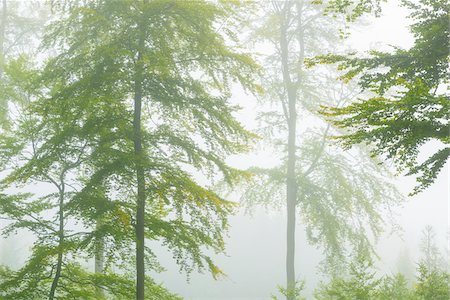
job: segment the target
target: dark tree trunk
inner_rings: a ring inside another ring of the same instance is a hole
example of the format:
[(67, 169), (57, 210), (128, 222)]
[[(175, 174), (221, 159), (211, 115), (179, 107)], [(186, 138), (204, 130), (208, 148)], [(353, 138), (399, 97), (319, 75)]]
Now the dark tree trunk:
[(61, 274), (63, 257), (64, 232), (64, 193), (65, 193), (63, 183), (58, 187), (59, 191), (59, 221), (58, 244), (58, 253), (57, 260), (56, 269), (52, 284), (50, 290), (49, 296), (49, 300), (54, 300), (55, 294)]
[[(139, 39), (139, 48), (137, 54), (137, 59), (135, 68), (134, 105), (134, 117), (133, 121), (135, 165), (137, 188), (137, 203), (135, 233), (136, 231), (136, 300), (143, 300), (145, 295), (145, 238), (144, 234), (145, 230), (145, 204), (146, 200), (145, 187), (145, 176), (142, 164), (143, 156), (142, 142), (141, 123), (142, 97), (142, 81), (143, 69), (142, 52), (144, 48), (145, 38), (145, 31), (143, 27), (143, 18), (141, 18), (140, 28), (137, 29), (141, 31)], [(144, 0), (144, 4), (148, 2)]]
[[(145, 193), (145, 184), (144, 171), (141, 162), (143, 156), (141, 134), (141, 117), (142, 95), (142, 84), (138, 79), (135, 83), (134, 110), (134, 120), (133, 124), (134, 128), (134, 149), (136, 160), (137, 199), (136, 224), (136, 259), (137, 283), (136, 287), (137, 289), (136, 294), (137, 300), (143, 300), (144, 298), (145, 264), (144, 259), (144, 230), (145, 208), (145, 202), (146, 198)], [(142, 73), (141, 58), (141, 53), (138, 54), (137, 74)], [(140, 79), (141, 75), (136, 77)]]
[[(105, 252), (104, 240), (101, 236), (96, 239), (95, 250), (95, 259), (94, 272), (97, 273), (101, 274), (104, 272), (104, 268)], [(102, 288), (98, 287), (96, 292), (97, 294), (97, 299), (103, 299), (105, 296)], [(97, 219), (96, 226), (96, 230), (99, 230), (100, 224), (101, 226), (101, 221)]]

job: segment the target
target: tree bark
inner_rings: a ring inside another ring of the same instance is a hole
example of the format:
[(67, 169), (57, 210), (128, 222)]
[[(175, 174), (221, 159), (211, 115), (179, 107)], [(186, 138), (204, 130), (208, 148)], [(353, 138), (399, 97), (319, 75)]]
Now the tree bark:
[[(143, 157), (141, 123), (142, 97), (142, 85), (143, 65), (142, 54), (145, 44), (145, 33), (142, 22), (139, 29), (141, 32), (138, 43), (137, 59), (135, 67), (134, 98), (134, 114), (133, 123), (134, 143), (135, 165), (137, 188), (137, 204), (135, 229), (136, 237), (136, 300), (144, 300), (145, 294), (145, 238), (144, 234), (145, 230), (145, 203), (146, 199), (145, 188), (145, 176), (142, 164)], [(147, 0), (144, 0), (144, 4), (146, 4)], [(141, 17), (141, 22), (144, 20)]]
[(59, 221), (58, 244), (58, 252), (56, 268), (55, 276), (54, 276), (49, 295), (49, 300), (54, 300), (55, 294), (61, 274), (63, 257), (64, 230), (64, 198), (65, 188), (62, 182), (58, 188), (59, 192)]
[(296, 174), (295, 170), (296, 160), (296, 114), (295, 95), (290, 97), (288, 95), (289, 119), (288, 148), (287, 177), (286, 176), (287, 197), (287, 243), (286, 264), (287, 286), (288, 290), (290, 293), (287, 299), (292, 300), (295, 298), (292, 294), (295, 287), (295, 241), (296, 211), (297, 191)]
[[(136, 82), (135, 85), (134, 110), (134, 120), (133, 124), (134, 128), (134, 150), (136, 158), (136, 169), (137, 191), (137, 200), (136, 223), (136, 260), (137, 282), (136, 289), (137, 287), (137, 300), (144, 300), (145, 263), (144, 258), (144, 230), (145, 208), (145, 181), (143, 168), (141, 164), (142, 154), (141, 125), (142, 85), (141, 87), (141, 82)], [(139, 57), (142, 55), (139, 52)]]
[(283, 20), (281, 26), (280, 44), (282, 68), (283, 80), (287, 94), (288, 102), (287, 106), (288, 110), (288, 150), (287, 173), (286, 179), (287, 197), (286, 202), (287, 206), (287, 237), (286, 268), (287, 290), (286, 298), (289, 300), (294, 300), (295, 276), (295, 235), (296, 213), (297, 190), (295, 166), (296, 166), (296, 125), (297, 117), (296, 108), (297, 88), (291, 79), (289, 68), (289, 50), (287, 38), (287, 20)]
[[(298, 195), (296, 176), (296, 159), (297, 111), (296, 106), (301, 79), (302, 66), (304, 57), (304, 37), (302, 20), (303, 0), (285, 2), (284, 8), (279, 11), (280, 15), (280, 47), (281, 63), (283, 82), (287, 96), (287, 103), (281, 99), (287, 119), (288, 131), (288, 156), (286, 176), (286, 207), (287, 211), (286, 252), (286, 279), (287, 287), (286, 300), (295, 300), (296, 275), (295, 272), (295, 238), (297, 201)], [(290, 51), (288, 36), (288, 27), (293, 17), (297, 20), (296, 37), (299, 49), (298, 58), (296, 62), (295, 70), (291, 70), (289, 65)], [(293, 7), (297, 10), (297, 14), (292, 16), (290, 11)], [(290, 73), (296, 71), (296, 79), (294, 82)]]
[[(137, 191), (136, 231), (136, 261), (137, 281), (136, 290), (137, 300), (144, 300), (145, 263), (144, 258), (144, 230), (145, 208), (145, 184), (144, 171), (141, 163), (142, 155), (141, 122), (142, 91), (142, 83), (136, 80), (135, 85), (134, 108), (134, 120), (133, 124), (134, 130), (134, 151), (136, 159), (136, 169)], [(140, 64), (141, 56), (141, 52), (138, 53), (138, 65)], [(142, 67), (137, 66), (137, 69), (141, 69)]]
[[(95, 252), (95, 257), (94, 272), (100, 274), (104, 273), (104, 263), (105, 257), (104, 250), (105, 252), (104, 245), (104, 238), (100, 237), (96, 239)], [(96, 291), (97, 295), (97, 299), (104, 299), (105, 295), (103, 290), (101, 287), (97, 287)], [(96, 225), (96, 230), (97, 232), (101, 224), (101, 220), (97, 220)]]

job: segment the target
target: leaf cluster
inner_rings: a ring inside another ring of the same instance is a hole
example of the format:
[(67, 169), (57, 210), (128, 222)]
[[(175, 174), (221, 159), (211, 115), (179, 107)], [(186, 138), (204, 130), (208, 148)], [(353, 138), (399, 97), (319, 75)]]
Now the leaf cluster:
[[(446, 146), (449, 142), (449, 111), (450, 99), (447, 95), (440, 92), (448, 83), (449, 73), (447, 64), (449, 55), (448, 6), (444, 1), (429, 1), (423, 0), (416, 4), (404, 0), (405, 5), (413, 10), (410, 16), (415, 22), (411, 27), (415, 40), (414, 46), (408, 50), (396, 49), (391, 53), (371, 51), (369, 58), (358, 58), (353, 55), (331, 55), (318, 57), (308, 62), (312, 65), (316, 63), (337, 63), (339, 69), (344, 71), (343, 80), (350, 80), (358, 76), (358, 81), (361, 88), (372, 92), (377, 95), (366, 100), (360, 100), (343, 108), (327, 107), (323, 108), (323, 114), (331, 119), (334, 124), (342, 128), (350, 129), (351, 133), (336, 137), (348, 148), (355, 144), (365, 143), (373, 146), (372, 155), (385, 154), (387, 158), (394, 158), (400, 171), (407, 170), (407, 175), (417, 175), (419, 184), (411, 194), (416, 194), (432, 184), (450, 155), (450, 149)], [(422, 163), (417, 161), (421, 146), (432, 140), (440, 142), (441, 147)]]

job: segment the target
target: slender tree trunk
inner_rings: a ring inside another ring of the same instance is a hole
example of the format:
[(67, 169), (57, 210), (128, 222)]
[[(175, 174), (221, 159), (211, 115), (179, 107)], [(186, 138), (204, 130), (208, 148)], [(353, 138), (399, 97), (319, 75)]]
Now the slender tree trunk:
[[(283, 82), (287, 96), (287, 104), (282, 98), (285, 113), (286, 113), (288, 129), (288, 155), (286, 179), (286, 186), (287, 196), (286, 201), (287, 217), (286, 246), (287, 244), (286, 257), (286, 279), (287, 287), (286, 300), (295, 300), (296, 275), (295, 270), (295, 248), (296, 210), (298, 194), (296, 176), (296, 159), (297, 111), (296, 106), (298, 95), (299, 86), (301, 79), (302, 66), (304, 57), (304, 36), (302, 20), (303, 0), (285, 2), (284, 8), (280, 10), (280, 45), (281, 63)], [(297, 13), (296, 17), (297, 21), (296, 36), (299, 48), (299, 52), (295, 67), (297, 77), (295, 81), (292, 80), (290, 67), (289, 62), (290, 52), (289, 48), (288, 31), (292, 16), (290, 10), (295, 6)]]
[[(137, 200), (136, 223), (136, 298), (138, 300), (143, 300), (145, 295), (145, 245), (144, 247), (145, 238), (144, 234), (145, 228), (145, 203), (146, 199), (145, 188), (145, 176), (142, 164), (143, 156), (142, 142), (141, 123), (142, 93), (142, 79), (143, 69), (142, 52), (144, 48), (145, 36), (143, 26), (141, 23), (139, 30), (141, 31), (137, 56), (137, 60), (135, 68), (134, 105), (134, 117), (133, 121), (134, 141), (134, 150), (136, 161)], [(146, 4), (147, 0), (144, 0), (144, 4)]]
[[(137, 191), (137, 201), (136, 224), (136, 261), (137, 281), (136, 290), (137, 300), (143, 300), (144, 298), (145, 265), (144, 256), (144, 230), (145, 208), (145, 184), (144, 171), (141, 162), (142, 156), (141, 125), (142, 85), (141, 87), (141, 82), (136, 82), (135, 85), (134, 110), (134, 150), (136, 157), (136, 169)], [(141, 53), (139, 53), (139, 60), (141, 56)]]
[(282, 65), (283, 80), (287, 94), (288, 101), (287, 105), (288, 117), (288, 156), (286, 181), (287, 191), (287, 246), (286, 259), (287, 293), (286, 298), (289, 300), (294, 300), (295, 276), (295, 235), (296, 213), (297, 189), (295, 168), (296, 164), (296, 125), (297, 117), (296, 108), (297, 88), (291, 79), (289, 68), (289, 53), (287, 37), (287, 22), (282, 22), (281, 26), (280, 45)]
[(296, 211), (297, 191), (296, 174), (295, 170), (296, 160), (296, 116), (295, 97), (288, 97), (289, 115), (288, 151), (287, 174), (286, 182), (287, 188), (287, 243), (286, 264), (287, 286), (289, 292), (288, 300), (294, 299), (292, 294), (295, 287), (295, 243)]
[(65, 194), (64, 188), (64, 184), (59, 185), (59, 221), (58, 244), (58, 252), (56, 270), (51, 287), (49, 295), (49, 300), (53, 300), (55, 295), (55, 294), (61, 274), (63, 257), (64, 230), (64, 192)]
[[(95, 248), (95, 259), (94, 272), (97, 273), (102, 274), (104, 271), (104, 263), (105, 257), (104, 250), (105, 252), (104, 245), (104, 239), (100, 237), (101, 238), (97, 238)], [(97, 287), (97, 299), (104, 299), (105, 295), (103, 290), (101, 287)], [(97, 219), (96, 226), (96, 230), (98, 230), (101, 225), (101, 221)]]

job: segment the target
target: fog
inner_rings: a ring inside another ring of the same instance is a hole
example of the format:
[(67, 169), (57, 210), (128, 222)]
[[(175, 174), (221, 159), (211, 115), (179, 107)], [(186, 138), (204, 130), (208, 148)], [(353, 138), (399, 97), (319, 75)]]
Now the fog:
[[(241, 212), (231, 219), (231, 228), (227, 242), (227, 257), (217, 257), (227, 276), (215, 282), (207, 275), (193, 275), (189, 283), (183, 275), (173, 276), (178, 268), (172, 264), (168, 270), (158, 276), (186, 299), (269, 299), (271, 294), (276, 294), (276, 287), (284, 282), (284, 255), (285, 251), (284, 238), (286, 220), (284, 212), (256, 208), (251, 214)], [(383, 273), (394, 273), (398, 271), (396, 265), (399, 257), (407, 248), (412, 263), (418, 260), (420, 255), (418, 247), (423, 229), (427, 224), (435, 228), (441, 249), (447, 249), (450, 216), (449, 171), (449, 163), (441, 173), (433, 186), (419, 195), (407, 197), (416, 184), (414, 178), (398, 174), (395, 183), (407, 200), (401, 207), (397, 208), (395, 221), (400, 228), (394, 232), (386, 232), (376, 246), (381, 259), (377, 263), (378, 270)], [(351, 32), (348, 42), (351, 48), (363, 51), (374, 49), (387, 50), (391, 46), (406, 48), (410, 47), (413, 41), (411, 34), (408, 29), (407, 11), (394, 1), (384, 4), (382, 16), (378, 18), (368, 18), (363, 26)], [(310, 294), (315, 285), (322, 279), (318, 267), (321, 257), (321, 251), (308, 245), (303, 231), (299, 230), (298, 235), (297, 265), (299, 279), (306, 279)], [(262, 162), (267, 165), (272, 165), (270, 154), (264, 153), (233, 158), (232, 163), (237, 167), (245, 168)], [(258, 105), (245, 105), (238, 118), (252, 130), (257, 126), (255, 112)], [(238, 104), (256, 103), (255, 99), (247, 101), (249, 97), (238, 90), (233, 96)], [(429, 144), (424, 147), (424, 158), (435, 145)]]
[[(156, 275), (172, 289), (188, 299), (269, 299), (272, 294), (277, 296), (277, 286), (284, 283), (285, 228), (286, 220), (284, 211), (265, 210), (257, 207), (252, 214), (241, 212), (230, 220), (231, 228), (227, 242), (227, 256), (217, 256), (218, 261), (228, 276), (217, 281), (206, 275), (194, 274), (188, 283), (182, 274), (173, 275), (179, 270), (174, 263), (167, 265), (167, 271)], [(449, 163), (447, 163), (434, 185), (422, 193), (413, 197), (407, 196), (416, 184), (414, 177), (398, 174), (394, 182), (406, 199), (404, 204), (395, 210), (396, 217), (394, 221), (398, 227), (385, 233), (377, 244), (377, 252), (381, 258), (375, 264), (380, 273), (396, 273), (398, 260), (405, 250), (409, 252), (411, 263), (414, 264), (420, 257), (419, 246), (423, 230), (428, 224), (436, 230), (436, 238), (442, 250), (448, 249), (448, 238), (450, 214)], [(351, 48), (363, 51), (374, 49), (381, 50), (389, 49), (388, 45), (409, 48), (412, 43), (412, 37), (407, 27), (409, 23), (406, 9), (399, 7), (395, 0), (384, 5), (382, 16), (378, 18), (369, 18), (361, 28), (351, 33), (348, 43)], [(298, 224), (297, 241), (298, 245), (296, 266), (298, 271), (298, 279), (307, 281), (308, 297), (319, 281), (324, 279), (317, 268), (322, 258), (321, 251), (308, 245), (301, 224)], [(272, 165), (271, 155), (257, 148), (263, 153), (256, 155), (252, 154), (231, 159), (233, 165), (243, 168), (256, 164)], [(239, 114), (239, 118), (252, 129), (256, 127), (255, 113), (257, 105), (245, 105)], [(250, 97), (237, 90), (233, 97), (237, 103), (256, 103), (255, 99), (247, 101)], [(423, 158), (428, 156), (436, 146), (430, 143), (423, 147)], [(167, 262), (170, 263), (170, 256), (166, 256)], [(386, 163), (392, 165), (392, 161)]]
[[(247, 206), (239, 191), (232, 191), (225, 195), (235, 202), (243, 202), (235, 215), (229, 216), (229, 230), (225, 235), (225, 253), (216, 254), (208, 250), (215, 262), (225, 274), (215, 280), (207, 271), (201, 274), (194, 271), (187, 276), (180, 268), (173, 257), (174, 255), (158, 242), (152, 241), (147, 244), (156, 255), (164, 269), (162, 272), (151, 271), (147, 274), (163, 285), (170, 291), (179, 295), (185, 299), (200, 300), (220, 300), (231, 299), (236, 300), (271, 299), (272, 294), (279, 297), (278, 286), (286, 286), (286, 227), (287, 219), (285, 206), (277, 207)], [(385, 215), (384, 232), (377, 241), (373, 241), (378, 258), (375, 258), (375, 269), (380, 276), (396, 274), (399, 270), (399, 260), (404, 258), (409, 260), (414, 269), (421, 258), (420, 245), (424, 229), (428, 224), (437, 233), (434, 240), (450, 265), (450, 165), (448, 161), (431, 186), (414, 196), (408, 196), (417, 185), (416, 178), (397, 171), (393, 160), (383, 160), (383, 164), (394, 176), (385, 179), (394, 184), (404, 198), (400, 206), (392, 208), (391, 215)], [(407, 49), (413, 45), (414, 39), (408, 28), (412, 21), (407, 18), (408, 10), (399, 6), (398, 1), (389, 0), (388, 3), (383, 3), (380, 17), (363, 16), (356, 24), (350, 26), (349, 39), (342, 40), (343, 48), (364, 52), (370, 50), (390, 51), (395, 47)], [(329, 282), (329, 277), (321, 271), (321, 264), (325, 258), (322, 247), (310, 245), (307, 238), (301, 210), (299, 210), (296, 226), (296, 237), (295, 259), (296, 279), (305, 281), (305, 289), (302, 295), (308, 299), (313, 299), (313, 294), (320, 282)], [(26, 262), (35, 238), (29, 231), (21, 230), (16, 234), (0, 240), (0, 264), (17, 269)], [(262, 106), (259, 97), (247, 92), (236, 84), (231, 90), (231, 103), (242, 107), (234, 115), (249, 131), (258, 131), (261, 124), (257, 114)], [(229, 156), (225, 161), (233, 167), (244, 170), (253, 167), (270, 168), (278, 163), (277, 153), (271, 147), (256, 141), (249, 153)], [(420, 147), (419, 161), (423, 161), (442, 145), (437, 142), (428, 142)], [(26, 187), (24, 190), (44, 195), (48, 192), (48, 185), (38, 184)], [(322, 126), (320, 121), (300, 122), (299, 131), (304, 126), (311, 127)], [(263, 54), (267, 49), (259, 48), (253, 49), (249, 42), (250, 51)], [(206, 185), (211, 184), (199, 174), (196, 178)], [(93, 268), (93, 261), (82, 261), (83, 265)], [(1, 220), (1, 225), (5, 227), (8, 221)], [(327, 144), (336, 145), (331, 139)], [(273, 104), (280, 113), (282, 109)]]

